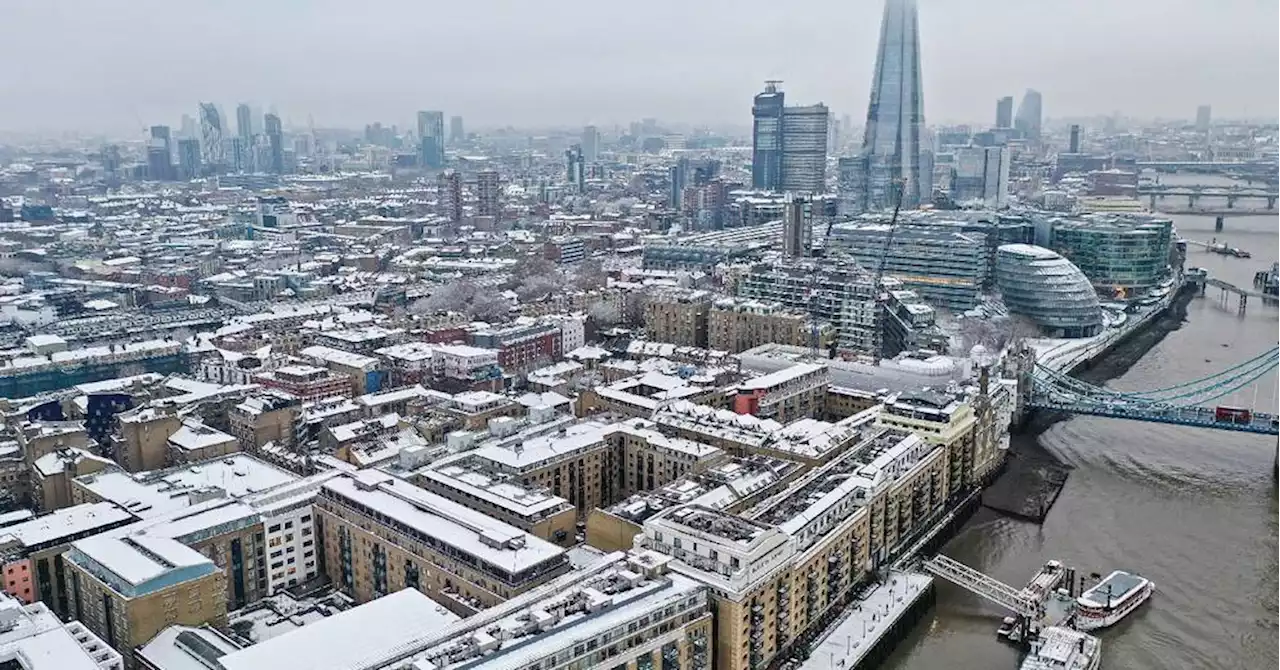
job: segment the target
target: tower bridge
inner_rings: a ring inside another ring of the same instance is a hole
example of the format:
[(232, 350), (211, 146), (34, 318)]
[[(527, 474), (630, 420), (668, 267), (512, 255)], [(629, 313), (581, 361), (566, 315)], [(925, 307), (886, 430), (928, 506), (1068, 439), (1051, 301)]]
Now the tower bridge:
[(1027, 403), (1029, 407), (1059, 412), (1208, 428), (1231, 431), (1275, 435), (1280, 434), (1274, 407), (1266, 410), (1217, 407), (1213, 402), (1259, 382), (1262, 378), (1276, 369), (1280, 349), (1273, 348), (1246, 361), (1205, 377), (1163, 388), (1139, 391), (1118, 391), (1092, 385), (1039, 364), (1035, 367)]

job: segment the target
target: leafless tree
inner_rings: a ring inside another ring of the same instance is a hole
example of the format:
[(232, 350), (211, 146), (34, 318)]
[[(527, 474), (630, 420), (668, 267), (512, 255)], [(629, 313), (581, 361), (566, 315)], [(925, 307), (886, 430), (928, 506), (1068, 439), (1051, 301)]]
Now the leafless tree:
[(619, 323), (621, 316), (615, 304), (601, 300), (592, 303), (588, 310), (587, 315), (598, 327), (603, 328), (611, 327)]
[(464, 279), (451, 282), (436, 289), (429, 297), (417, 300), (408, 307), (408, 314), (418, 315), (453, 312), (467, 315), (470, 319), (493, 320), (504, 319), (509, 316), (511, 305), (509, 300), (496, 291), (483, 289), (477, 286), (474, 282)]
[(598, 259), (590, 258), (581, 262), (575, 270), (573, 283), (575, 287), (585, 291), (605, 286), (607, 282), (607, 277), (602, 264)]

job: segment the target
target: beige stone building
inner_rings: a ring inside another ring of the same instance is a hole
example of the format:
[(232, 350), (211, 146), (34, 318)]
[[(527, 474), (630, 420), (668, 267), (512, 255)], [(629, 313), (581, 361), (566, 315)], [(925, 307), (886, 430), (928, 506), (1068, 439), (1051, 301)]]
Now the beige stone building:
[(418, 486), (501, 521), (541, 539), (567, 547), (574, 544), (578, 514), (573, 505), (563, 498), (540, 488), (524, 485), (512, 477), (487, 470), (481, 463), (475, 460), (465, 460), (435, 468), (425, 468), (414, 473), (409, 479)]
[(120, 437), (115, 445), (116, 459), (120, 466), (130, 472), (144, 472), (163, 468), (168, 465), (168, 438), (182, 427), (182, 420), (172, 405), (160, 408), (144, 407), (117, 415)]
[(502, 522), (395, 477), (370, 469), (333, 478), (322, 485), (315, 507), (316, 519), (324, 547), (326, 573), (336, 586), (362, 603), (404, 588), (416, 588), (462, 617), (513, 598), (570, 570), (566, 550)]
[(801, 637), (818, 631), (826, 614), (844, 606), (872, 571), (892, 560), (928, 521), (945, 510), (947, 451), (915, 435), (896, 430), (876, 429), (856, 447), (798, 480), (789, 490), (738, 516), (690, 504), (666, 510), (645, 521), (643, 545), (673, 557), (672, 569), (710, 586), (715, 616), (715, 667), (719, 670), (744, 670), (767, 666), (789, 655)]
[(643, 419), (632, 419), (611, 424), (589, 421), (566, 427), (563, 432), (531, 438), (515, 446), (485, 446), (467, 453), (465, 458), (479, 460), (486, 470), (507, 475), (527, 486), (539, 487), (565, 499), (576, 508), (579, 518), (584, 519), (591, 510), (613, 504), (634, 493), (662, 486), (688, 473), (701, 471), (722, 461), (725, 455), (717, 448), (682, 438), (662, 435), (654, 423)]
[(646, 295), (643, 318), (647, 339), (682, 346), (707, 348), (708, 328), (708, 317), (711, 310), (713, 295), (709, 291), (683, 289), (671, 287), (652, 291)]
[(301, 402), (295, 397), (283, 392), (272, 390), (266, 390), (246, 398), (228, 411), (229, 429), (238, 441), (241, 450), (251, 453), (257, 453), (263, 445), (272, 442), (279, 446), (290, 447), (295, 443), (295, 423), (301, 409)]
[(708, 348), (736, 354), (764, 344), (774, 343), (812, 348), (825, 353), (835, 341), (836, 331), (829, 323), (813, 321), (806, 312), (786, 307), (782, 303), (733, 298), (722, 298), (714, 302), (708, 316)]
[(119, 538), (101, 535), (74, 542), (66, 555), (65, 588), (70, 595), (72, 616), (123, 656), (126, 668), (136, 668), (134, 649), (148, 641), (164, 628), (172, 624), (225, 626), (227, 613), (225, 577), (209, 559), (173, 540), (142, 535)]

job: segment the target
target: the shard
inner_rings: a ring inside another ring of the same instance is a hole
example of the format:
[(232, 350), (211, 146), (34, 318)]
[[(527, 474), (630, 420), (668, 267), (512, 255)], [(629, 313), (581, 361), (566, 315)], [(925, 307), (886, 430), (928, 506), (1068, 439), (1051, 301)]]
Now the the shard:
[[(922, 157), (921, 144), (924, 119), (916, 0), (886, 0), (868, 110), (865, 134), (862, 149), (862, 204), (864, 209), (885, 209), (893, 206), (893, 183), (900, 180), (902, 184), (902, 207), (912, 208), (931, 200), (932, 178), (929, 156)], [(928, 166), (922, 170), (922, 158)]]

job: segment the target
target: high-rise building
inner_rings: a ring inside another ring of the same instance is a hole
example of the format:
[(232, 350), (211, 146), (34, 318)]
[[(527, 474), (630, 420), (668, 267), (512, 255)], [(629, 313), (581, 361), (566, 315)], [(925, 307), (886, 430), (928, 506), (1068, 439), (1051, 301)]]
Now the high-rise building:
[(1208, 132), (1211, 122), (1211, 105), (1201, 105), (1197, 108), (1196, 121), (1196, 128), (1197, 132), (1205, 133)]
[(839, 121), (834, 117), (834, 113), (829, 113), (828, 120), (828, 153), (833, 154), (838, 153), (840, 149), (842, 127)]
[(812, 229), (812, 204), (806, 197), (788, 194), (784, 205), (783, 228), (783, 251), (786, 256), (792, 258), (808, 256), (811, 247)]
[(419, 111), (417, 117), (417, 128), (419, 143), (419, 153), (420, 163), (424, 168), (437, 169), (444, 167), (445, 148), (444, 143), (444, 116), (442, 111)]
[(237, 131), (237, 136), (244, 140), (246, 144), (250, 144), (254, 134), (253, 127), (253, 116), (251, 107), (246, 103), (240, 103), (237, 107), (236, 111)]
[(669, 179), (668, 206), (673, 209), (680, 209), (682, 204), (682, 198), (685, 188), (688, 184), (689, 160), (683, 157), (677, 160), (676, 164), (669, 168)]
[(151, 140), (148, 144), (147, 152), (148, 178), (157, 181), (165, 181), (173, 179), (174, 175), (172, 157), (173, 150), (171, 132), (168, 126), (159, 125), (150, 127)]
[(997, 128), (1011, 128), (1013, 125), (1013, 96), (1005, 96), (997, 100), (995, 126)]
[(223, 149), (223, 125), (220, 112), (213, 103), (199, 103), (200, 125), (200, 139), (203, 163), (216, 173), (226, 164)]
[(275, 114), (269, 113), (264, 116), (264, 133), (266, 137), (269, 158), (268, 165), (268, 171), (274, 174), (284, 174), (284, 154), (282, 125), (279, 116)]
[(778, 80), (767, 81), (765, 91), (755, 96), (752, 110), (753, 118), (752, 188), (767, 190), (780, 190), (782, 185), (783, 117), (785, 101), (784, 94), (777, 88)]
[(963, 147), (955, 151), (951, 184), (951, 198), (957, 202), (978, 200), (990, 207), (1001, 207), (1007, 203), (1007, 196), (1010, 161), (1010, 150), (1006, 147)]
[(1014, 127), (1022, 132), (1025, 137), (1035, 140), (1040, 139), (1042, 124), (1042, 98), (1040, 93), (1032, 89), (1027, 89), (1017, 110), (1017, 114), (1014, 123)]
[(828, 125), (830, 113), (826, 106), (820, 103), (815, 105), (785, 107), (782, 120), (782, 158), (781, 191), (802, 193), (821, 193), (825, 191), (825, 172), (828, 140)]
[(451, 223), (456, 224), (462, 222), (463, 208), (461, 177), (454, 169), (440, 173), (437, 177), (437, 200), (445, 215)]
[(1071, 124), (1069, 131), (1069, 135), (1068, 152), (1074, 154), (1080, 153), (1081, 145), (1081, 127), (1077, 124)]
[(581, 143), (583, 159), (588, 163), (596, 163), (599, 159), (599, 154), (600, 134), (596, 126), (592, 125), (584, 126), (582, 133)]
[(501, 193), (499, 172), (491, 170), (486, 170), (476, 173), (476, 193), (478, 201), (477, 212), (478, 216), (487, 216), (496, 218), (500, 217), (501, 205), (500, 197)]
[(179, 130), (179, 136), (187, 138), (193, 138), (198, 137), (197, 121), (188, 114), (182, 114)]
[(449, 138), (450, 142), (460, 142), (465, 141), (466, 137), (464, 129), (463, 117), (457, 115), (450, 117), (450, 129)]
[(178, 159), (179, 175), (181, 179), (188, 180), (194, 179), (200, 176), (202, 168), (200, 140), (193, 138), (178, 139)]
[(798, 107), (786, 107), (784, 93), (777, 88), (779, 81), (769, 80), (764, 91), (754, 97), (753, 112), (752, 187), (761, 190), (819, 193), (825, 190), (825, 165), (828, 146), (833, 141), (829, 134), (830, 110), (823, 104)]
[(865, 163), (862, 201), (871, 209), (887, 209), (895, 204), (895, 182), (901, 182), (901, 206), (914, 209), (927, 197), (931, 182), (926, 184), (921, 171), (921, 142), (924, 120), (917, 7), (915, 0), (886, 0), (861, 155)]

